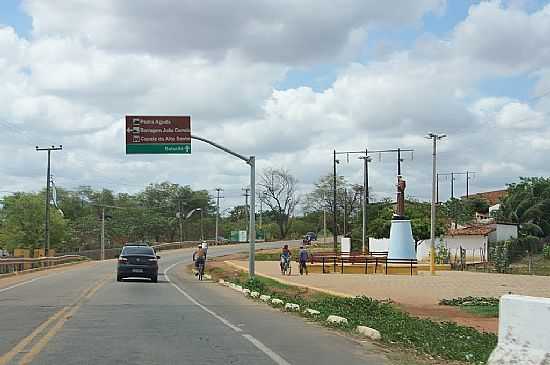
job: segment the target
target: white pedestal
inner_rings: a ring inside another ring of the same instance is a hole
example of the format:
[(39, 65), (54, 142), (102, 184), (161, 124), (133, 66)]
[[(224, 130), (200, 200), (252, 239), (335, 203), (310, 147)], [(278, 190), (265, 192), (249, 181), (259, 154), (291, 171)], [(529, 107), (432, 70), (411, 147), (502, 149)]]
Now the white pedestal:
[(412, 234), (411, 224), (410, 220), (391, 220), (390, 240), (388, 254), (388, 259), (416, 259), (415, 244)]

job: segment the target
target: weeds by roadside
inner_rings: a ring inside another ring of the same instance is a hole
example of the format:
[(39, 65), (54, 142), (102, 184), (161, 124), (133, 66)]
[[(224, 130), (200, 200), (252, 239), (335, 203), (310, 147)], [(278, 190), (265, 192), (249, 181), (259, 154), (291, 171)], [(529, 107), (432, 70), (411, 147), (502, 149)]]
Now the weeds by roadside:
[(498, 317), (499, 309), (499, 299), (491, 297), (475, 297), (470, 296), (466, 297), (462, 297), (450, 299), (444, 299), (439, 302), (440, 305), (455, 306), (460, 308), (460, 309), (479, 316), (482, 317)]
[(414, 349), (419, 352), (449, 360), (465, 361), (470, 363), (481, 364), (485, 363), (497, 342), (497, 337), (493, 334), (480, 332), (473, 328), (461, 326), (451, 322), (438, 323), (427, 319), (416, 318), (394, 307), (391, 303), (378, 301), (367, 297), (343, 298), (324, 294), (312, 293), (305, 289), (286, 285), (270, 279), (259, 277), (248, 280), (243, 276), (235, 278), (234, 282), (249, 290), (272, 296), (287, 302), (299, 304), (301, 308), (309, 308), (321, 312), (318, 316), (309, 317), (326, 325), (325, 321), (328, 315), (338, 315), (348, 319), (348, 323), (343, 325), (335, 325), (340, 329), (351, 332), (359, 325), (374, 328), (381, 333), (383, 342), (395, 344)]

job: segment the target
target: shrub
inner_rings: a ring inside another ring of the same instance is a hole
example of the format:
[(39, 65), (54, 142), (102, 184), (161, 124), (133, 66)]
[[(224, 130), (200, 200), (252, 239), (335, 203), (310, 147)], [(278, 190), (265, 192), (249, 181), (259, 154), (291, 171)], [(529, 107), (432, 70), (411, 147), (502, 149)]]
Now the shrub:
[(543, 249), (543, 255), (545, 259), (550, 259), (550, 244), (546, 244)]

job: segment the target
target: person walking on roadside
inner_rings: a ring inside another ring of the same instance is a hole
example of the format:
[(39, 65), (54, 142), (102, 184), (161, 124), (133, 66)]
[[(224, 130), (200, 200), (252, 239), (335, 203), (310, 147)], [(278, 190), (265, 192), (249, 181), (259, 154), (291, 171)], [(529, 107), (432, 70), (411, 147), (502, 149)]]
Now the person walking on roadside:
[(300, 273), (302, 276), (304, 272), (304, 270), (306, 275), (308, 275), (307, 263), (309, 256), (307, 249), (302, 245), (300, 248), (299, 255), (299, 265)]

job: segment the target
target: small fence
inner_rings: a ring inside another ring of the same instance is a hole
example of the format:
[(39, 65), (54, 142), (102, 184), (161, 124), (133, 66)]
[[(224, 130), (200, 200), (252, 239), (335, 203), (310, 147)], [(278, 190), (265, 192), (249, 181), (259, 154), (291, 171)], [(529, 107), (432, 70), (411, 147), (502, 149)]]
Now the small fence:
[(6, 274), (10, 273), (36, 269), (41, 269), (55, 266), (71, 262), (80, 261), (87, 259), (85, 257), (78, 255), (62, 255), (64, 256), (51, 257), (29, 258), (9, 257), (11, 258), (0, 258), (0, 274)]
[(387, 276), (388, 272), (388, 266), (393, 264), (405, 266), (409, 268), (410, 275), (413, 275), (418, 263), (416, 259), (389, 259), (386, 251), (381, 251), (379, 252), (372, 252), (368, 255), (365, 255), (353, 252), (348, 255), (334, 255), (334, 253), (318, 253), (311, 255), (309, 260), (311, 264), (320, 263), (322, 268), (322, 273), (328, 273), (332, 267), (332, 272), (340, 271), (342, 275), (344, 272), (345, 264), (358, 265), (364, 265), (364, 274), (368, 274), (369, 265), (374, 267), (373, 272), (376, 274), (379, 270), (383, 271)]

